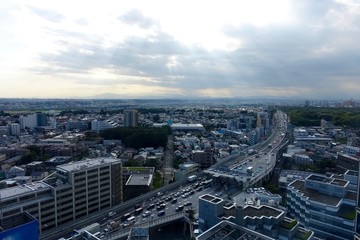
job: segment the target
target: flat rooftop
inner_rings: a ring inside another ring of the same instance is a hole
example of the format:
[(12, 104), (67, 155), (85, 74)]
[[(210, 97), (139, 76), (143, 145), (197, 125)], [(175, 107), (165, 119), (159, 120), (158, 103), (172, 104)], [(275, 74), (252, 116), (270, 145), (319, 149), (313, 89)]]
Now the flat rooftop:
[(133, 227), (132, 229), (131, 227), (130, 233), (128, 239), (131, 240), (148, 240), (149, 238), (149, 230), (150, 229), (146, 228)]
[(311, 175), (305, 179), (308, 180), (315, 181), (319, 182), (326, 183), (339, 186), (344, 186), (349, 183), (348, 182), (348, 181), (340, 179), (335, 178), (331, 178), (323, 176), (315, 175)]
[(240, 226), (228, 221), (224, 220), (219, 223), (211, 228), (204, 232), (195, 239), (200, 240), (214, 240), (212, 239), (221, 240), (241, 239), (258, 240), (274, 240), (273, 238), (263, 235), (247, 228)]
[(57, 156), (50, 158), (51, 159), (44, 161), (50, 163), (54, 162), (57, 163), (61, 163), (67, 161), (71, 159), (71, 156)]
[(212, 195), (206, 194), (199, 197), (199, 199), (201, 199), (205, 200), (209, 202), (216, 203), (218, 203), (224, 200), (222, 199)]
[(144, 174), (149, 173), (154, 173), (155, 168), (153, 167), (124, 167), (123, 169), (123, 173), (140, 173)]
[(354, 176), (358, 176), (358, 172), (357, 171), (349, 170), (344, 174)]
[(310, 200), (326, 204), (334, 206), (337, 206), (338, 204), (341, 200), (341, 198), (327, 195), (326, 194), (322, 194), (317, 191), (310, 189), (306, 189), (305, 186), (305, 181), (301, 180), (296, 180), (288, 186), (293, 187), (304, 194), (304, 196), (309, 198), (309, 200)]
[(151, 174), (132, 174), (129, 178), (127, 182), (126, 181), (126, 186), (150, 186), (152, 181), (153, 175)]
[(18, 195), (26, 194), (31, 192), (38, 191), (46, 189), (50, 189), (50, 187), (46, 184), (42, 182), (34, 182), (30, 184), (25, 184), (7, 188), (4, 189), (0, 189), (0, 200), (4, 200), (7, 198), (12, 197)]
[(111, 158), (97, 158), (95, 159), (88, 159), (71, 163), (66, 164), (58, 166), (56, 169), (61, 170), (67, 172), (73, 172), (78, 171), (81, 169), (83, 169), (97, 167), (104, 165), (108, 165), (119, 162), (121, 161), (119, 159)]
[(179, 129), (177, 130), (185, 129), (183, 130), (188, 129), (204, 129), (204, 128), (202, 124), (187, 124), (175, 123), (170, 125), (171, 129)]

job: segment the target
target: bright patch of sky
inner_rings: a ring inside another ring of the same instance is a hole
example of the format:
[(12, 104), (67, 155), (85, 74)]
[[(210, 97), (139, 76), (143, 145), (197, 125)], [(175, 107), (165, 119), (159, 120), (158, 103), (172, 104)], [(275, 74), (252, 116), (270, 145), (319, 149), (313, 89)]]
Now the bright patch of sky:
[(360, 46), (357, 41), (360, 37), (360, 3), (356, 0), (303, 0), (276, 0), (268, 1), (258, 0), (188, 1), (143, 0), (127, 1), (88, 1), (6, 0), (0, 2), (0, 76), (1, 80), (0, 97), (76, 98), (92, 98), (98, 95), (125, 98), (245, 97), (356, 98), (360, 81)]

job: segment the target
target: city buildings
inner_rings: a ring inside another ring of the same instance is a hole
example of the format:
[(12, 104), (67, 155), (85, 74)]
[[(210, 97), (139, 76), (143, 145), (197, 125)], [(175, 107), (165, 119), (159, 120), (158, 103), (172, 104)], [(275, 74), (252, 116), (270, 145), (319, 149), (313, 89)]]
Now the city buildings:
[[(287, 218), (284, 211), (270, 206), (257, 204), (256, 206), (250, 205), (238, 206), (232, 202), (228, 202), (221, 198), (209, 194), (205, 194), (199, 198), (199, 227), (202, 233), (197, 239), (213, 239), (212, 236), (216, 237), (216, 233), (220, 234), (222, 238), (232, 236), (232, 239), (242, 239), (241, 236), (245, 236), (249, 239), (279, 239), (283, 240), (302, 239), (313, 239), (314, 233), (310, 230), (300, 227), (300, 223), (294, 219)], [(228, 232), (226, 228), (231, 228), (232, 230)]]
[(7, 188), (0, 190), (0, 218), (10, 217), (15, 214), (27, 211), (39, 221), (39, 229), (42, 231), (60, 226), (65, 223), (76, 220), (89, 214), (109, 208), (122, 202), (122, 170), (121, 161), (117, 159), (107, 158), (99, 158), (97, 159), (85, 160), (62, 165), (56, 167), (56, 173), (44, 180), (39, 182), (34, 182)]
[(304, 226), (314, 231), (316, 237), (328, 239), (351, 239), (353, 236), (355, 221), (356, 192), (348, 190), (349, 182), (350, 181), (333, 177), (328, 177), (321, 175), (312, 174), (304, 180), (295, 180), (288, 186), (286, 195), (287, 201), (287, 207), (288, 213), (299, 221)]

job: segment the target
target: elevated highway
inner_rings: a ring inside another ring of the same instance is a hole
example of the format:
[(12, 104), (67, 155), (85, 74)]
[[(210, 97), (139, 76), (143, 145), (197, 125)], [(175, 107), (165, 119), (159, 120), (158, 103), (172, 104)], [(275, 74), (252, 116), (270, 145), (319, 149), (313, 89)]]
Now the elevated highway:
[[(204, 172), (215, 177), (221, 176), (227, 178), (236, 179), (237, 182), (242, 183), (243, 189), (254, 186), (261, 186), (263, 182), (269, 180), (274, 170), (279, 150), (288, 144), (288, 140), (285, 135), (286, 127), (286, 114), (279, 112), (276, 117), (276, 123), (273, 129), (274, 130), (267, 140), (247, 148), (244, 153), (240, 153), (218, 161), (218, 162)], [(250, 156), (246, 153), (250, 148), (260, 153)]]
[[(181, 213), (177, 213), (153, 220), (149, 220), (149, 221), (134, 225), (132, 226), (135, 227), (148, 228), (150, 229), (155, 227), (159, 227), (170, 224), (170, 223), (181, 220), (181, 219), (185, 219), (185, 215), (182, 211)], [(130, 232), (130, 228), (126, 228), (128, 229), (124, 229), (116, 231), (107, 235), (107, 239), (111, 240), (122, 239), (128, 236)]]

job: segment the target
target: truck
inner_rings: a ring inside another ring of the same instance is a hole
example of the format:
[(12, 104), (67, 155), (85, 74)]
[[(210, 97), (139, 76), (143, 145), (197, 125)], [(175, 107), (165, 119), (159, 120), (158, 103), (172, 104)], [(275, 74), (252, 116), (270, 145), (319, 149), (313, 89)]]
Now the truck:
[(195, 175), (190, 175), (192, 176), (188, 176), (188, 179), (187, 177), (188, 182), (193, 182), (197, 180), (197, 176)]
[(111, 232), (119, 228), (120, 226), (120, 222), (118, 221), (110, 221), (108, 225), (106, 226), (109, 230)]
[(253, 167), (251, 166), (250, 165), (247, 169), (247, 172), (250, 176), (253, 172)]

